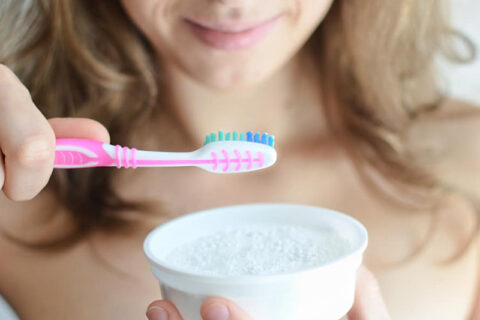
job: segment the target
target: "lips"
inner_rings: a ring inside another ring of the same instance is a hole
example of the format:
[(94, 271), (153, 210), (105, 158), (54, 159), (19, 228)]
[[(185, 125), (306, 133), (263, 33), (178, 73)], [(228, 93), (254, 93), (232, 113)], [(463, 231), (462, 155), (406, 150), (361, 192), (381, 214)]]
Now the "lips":
[(280, 15), (263, 21), (255, 23), (211, 23), (203, 21), (190, 19), (184, 19), (193, 35), (203, 43), (215, 49), (230, 50), (246, 49), (254, 46), (266, 37), (280, 18)]

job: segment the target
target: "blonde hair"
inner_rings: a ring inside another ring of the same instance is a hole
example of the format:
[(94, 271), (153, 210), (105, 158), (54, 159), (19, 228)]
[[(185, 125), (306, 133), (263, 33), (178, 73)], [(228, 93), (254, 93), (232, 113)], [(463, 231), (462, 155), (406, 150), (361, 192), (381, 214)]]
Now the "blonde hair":
[[(333, 130), (346, 142), (367, 182), (372, 180), (366, 172), (373, 172), (388, 179), (392, 184), (409, 186), (429, 192), (441, 184), (441, 179), (413, 161), (402, 135), (406, 129), (420, 114), (429, 112), (441, 106), (442, 96), (437, 87), (434, 60), (436, 54), (443, 53), (454, 59), (461, 60), (450, 47), (453, 30), (449, 27), (443, 2), (436, 0), (400, 0), (396, 1), (374, 0), (336, 0), (327, 16), (308, 41), (307, 46), (324, 76), (322, 90), (330, 108), (325, 111)], [(100, 120), (108, 129), (116, 143), (123, 143), (131, 133), (132, 124), (145, 122), (160, 103), (168, 103), (162, 79), (151, 46), (128, 18), (117, 0), (39, 0), (35, 1), (5, 0), (0, 5), (0, 61), (12, 68), (29, 89), (36, 104), (47, 117), (60, 116), (86, 116)], [(50, 185), (62, 203), (68, 208), (78, 225), (78, 230), (84, 234), (96, 228), (121, 225), (125, 221), (119, 211), (139, 208), (139, 204), (125, 201), (114, 192), (111, 183), (114, 170), (93, 169), (86, 172), (69, 171), (56, 174)]]

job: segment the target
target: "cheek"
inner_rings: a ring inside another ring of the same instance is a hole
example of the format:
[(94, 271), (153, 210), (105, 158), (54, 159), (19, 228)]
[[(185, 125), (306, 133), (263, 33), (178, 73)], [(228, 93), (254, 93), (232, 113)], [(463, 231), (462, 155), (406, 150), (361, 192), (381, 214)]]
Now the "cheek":
[(155, 47), (158, 47), (159, 43), (164, 43), (170, 36), (173, 32), (172, 27), (178, 12), (181, 2), (177, 0), (121, 0), (122, 5), (130, 18), (137, 27)]
[(308, 37), (316, 28), (322, 22), (332, 5), (335, 0), (296, 0), (297, 10), (297, 14), (295, 23), (297, 32), (301, 37), (302, 33)]

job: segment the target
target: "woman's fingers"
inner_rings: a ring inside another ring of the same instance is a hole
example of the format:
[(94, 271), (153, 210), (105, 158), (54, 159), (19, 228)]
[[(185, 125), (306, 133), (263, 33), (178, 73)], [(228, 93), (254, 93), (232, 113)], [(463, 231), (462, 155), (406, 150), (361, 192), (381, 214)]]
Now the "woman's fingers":
[(107, 130), (103, 125), (96, 121), (90, 119), (82, 118), (52, 118), (48, 120), (50, 125), (55, 133), (56, 138), (80, 138), (101, 141), (106, 143), (110, 143), (110, 138), (109, 134)]
[[(252, 320), (242, 309), (232, 302), (228, 300), (220, 298), (210, 298), (203, 302), (201, 309), (201, 315), (203, 320)], [(183, 320), (175, 306), (170, 302), (163, 300), (159, 300), (151, 303), (148, 308), (146, 315), (149, 320)]]
[(180, 314), (175, 306), (171, 302), (163, 300), (159, 300), (153, 302), (148, 306), (146, 314), (149, 320), (183, 320)]
[(203, 304), (201, 310), (202, 319), (205, 320), (251, 320), (250, 316), (234, 303), (228, 300), (221, 298), (208, 298)]
[(390, 318), (385, 304), (382, 297), (379, 285), (375, 277), (369, 270), (362, 266), (358, 272), (357, 279), (357, 283), (355, 295), (355, 302), (348, 315), (349, 320), (389, 320)]
[(9, 199), (16, 201), (29, 200), (39, 193), (47, 183), (52, 173), (55, 153), (55, 138), (80, 138), (91, 139), (109, 142), (109, 136), (107, 130), (99, 123), (93, 120), (76, 118), (58, 118), (47, 120), (34, 104), (28, 90), (8, 67), (0, 64), (0, 162), (0, 188)]
[(4, 159), (4, 178), (3, 191), (11, 200), (28, 200), (37, 194), (47, 183), (53, 168), (55, 141), (54, 132), (47, 121), (33, 103), (27, 89), (23, 86), (14, 73), (4, 66), (0, 64), (0, 149)]

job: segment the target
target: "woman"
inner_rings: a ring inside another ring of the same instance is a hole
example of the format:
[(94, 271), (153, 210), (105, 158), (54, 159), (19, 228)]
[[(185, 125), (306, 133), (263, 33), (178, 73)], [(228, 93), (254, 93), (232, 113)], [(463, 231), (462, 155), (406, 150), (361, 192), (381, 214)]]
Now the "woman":
[[(4, 196), (0, 200), (0, 221), (3, 232), (0, 243), (3, 262), (0, 271), (0, 291), (24, 319), (138, 319), (147, 302), (159, 297), (158, 290), (140, 246), (148, 230), (171, 217), (209, 207), (248, 202), (292, 202), (325, 206), (350, 214), (365, 223), (371, 238), (364, 262), (376, 275), (393, 319), (466, 319), (475, 314), (478, 260), (475, 204), (480, 192), (479, 110), (462, 103), (446, 100), (436, 88), (433, 57), (440, 52), (454, 59), (463, 59), (448, 47), (453, 34), (447, 25), (439, 1), (331, 0), (272, 0), (259, 2), (248, 0), (59, 0), (25, 1), (2, 1), (0, 61), (7, 65), (0, 70), (0, 146), (3, 156), (1, 175)], [(148, 169), (135, 171), (104, 169), (55, 172), (48, 186), (38, 194), (51, 177), (55, 137), (77, 137), (108, 141), (144, 149), (183, 151), (199, 147), (205, 134), (219, 129), (267, 131), (276, 135), (279, 160), (273, 168), (256, 174), (219, 176), (193, 169)], [(359, 303), (350, 314), (352, 319), (383, 319), (387, 316), (369, 276), (357, 293)], [(231, 319), (248, 319), (241, 310), (220, 298), (206, 301), (201, 312), (208, 320)], [(174, 306), (162, 300), (149, 305), (149, 319), (179, 319)]]

